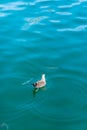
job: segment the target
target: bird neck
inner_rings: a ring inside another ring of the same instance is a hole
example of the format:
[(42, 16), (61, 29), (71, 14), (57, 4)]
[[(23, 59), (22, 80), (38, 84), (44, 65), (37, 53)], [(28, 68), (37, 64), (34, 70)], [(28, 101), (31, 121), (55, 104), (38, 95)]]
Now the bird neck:
[(42, 79), (45, 83), (45, 75), (42, 75)]

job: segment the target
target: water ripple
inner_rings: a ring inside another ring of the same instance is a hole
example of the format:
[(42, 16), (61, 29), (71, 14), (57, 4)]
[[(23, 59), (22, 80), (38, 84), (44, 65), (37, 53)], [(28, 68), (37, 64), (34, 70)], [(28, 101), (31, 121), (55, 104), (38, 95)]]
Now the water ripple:
[[(37, 115), (46, 119), (48, 118), (48, 119), (53, 121), (54, 120), (63, 122), (64, 121), (69, 122), (83, 120), (86, 118), (87, 120), (87, 116), (84, 116), (85, 111), (84, 109), (83, 113), (82, 110), (85, 106), (86, 105), (86, 101), (85, 98), (87, 97), (86, 92), (87, 92), (87, 88), (85, 86), (83, 90), (83, 83), (82, 83), (77, 80), (77, 81), (69, 77), (67, 77), (63, 75), (58, 77), (60, 78), (58, 79), (55, 75), (54, 79), (52, 76), (52, 80), (54, 80), (54, 82), (57, 82), (57, 86), (54, 86), (53, 84), (53, 88), (51, 85), (50, 92), (49, 89), (47, 93), (50, 93), (50, 97), (45, 98), (43, 101), (39, 100), (37, 102), (39, 103), (35, 104), (32, 105), (34, 105), (32, 109), (33, 113), (35, 113)], [(80, 118), (79, 115), (80, 114), (82, 113), (83, 114), (83, 117)], [(65, 83), (65, 86), (62, 86), (61, 82)], [(80, 98), (82, 95), (83, 99), (81, 100)], [(69, 92), (67, 96), (67, 94), (68, 90)], [(56, 93), (55, 91), (54, 89), (56, 89)], [(55, 93), (55, 97), (54, 95), (53, 93)], [(40, 108), (42, 109), (39, 109)]]
[(63, 5), (57, 7), (59, 8), (71, 8), (75, 6), (77, 6), (84, 2), (87, 2), (87, 0), (80, 0), (77, 2), (72, 3), (69, 5)]
[(26, 5), (26, 3), (21, 1), (17, 1), (19, 2), (11, 2), (4, 4), (0, 4), (0, 7), (2, 11), (17, 10), (24, 10), (26, 8), (24, 7), (19, 7), (25, 5)]
[(37, 3), (48, 2), (51, 0), (35, 0), (34, 2), (30, 2), (30, 5), (36, 5)]
[(78, 26), (74, 28), (68, 28), (58, 29), (56, 30), (61, 32), (62, 31), (74, 31), (79, 32), (77, 31), (82, 31), (86, 30), (87, 26), (87, 25), (82, 25)]
[(22, 30), (28, 30), (30, 26), (31, 27), (33, 25), (40, 23), (41, 21), (48, 18), (47, 16), (39, 16), (41, 17), (31, 18), (26, 18), (24, 19), (26, 23), (25, 23), (21, 29)]
[(50, 22), (55, 23), (60, 23), (62, 21), (58, 20), (51, 20), (53, 19), (49, 20)]
[(83, 17), (79, 16), (80, 17), (76, 17), (78, 18), (76, 19), (87, 20), (87, 17)]
[(72, 13), (68, 12), (56, 12), (56, 14), (63, 15), (72, 15)]
[(1, 14), (0, 12), (0, 17), (5, 17), (11, 14), (12, 13), (6, 13), (2, 12)]

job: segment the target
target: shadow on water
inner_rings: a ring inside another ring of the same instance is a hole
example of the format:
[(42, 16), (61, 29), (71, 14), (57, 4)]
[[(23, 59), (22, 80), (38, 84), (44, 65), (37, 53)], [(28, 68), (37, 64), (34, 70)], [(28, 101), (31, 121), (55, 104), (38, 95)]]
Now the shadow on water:
[(41, 91), (45, 91), (46, 90), (46, 86), (45, 86), (41, 88), (34, 88), (33, 91), (33, 97), (35, 97), (37, 93)]

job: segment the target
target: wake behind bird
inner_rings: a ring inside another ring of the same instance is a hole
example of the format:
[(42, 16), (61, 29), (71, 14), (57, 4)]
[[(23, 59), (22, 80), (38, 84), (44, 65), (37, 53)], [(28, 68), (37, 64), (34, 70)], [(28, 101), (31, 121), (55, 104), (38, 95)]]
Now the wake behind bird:
[(34, 79), (32, 77), (31, 79), (26, 81), (21, 84), (23, 85), (27, 85), (32, 83), (30, 82)]

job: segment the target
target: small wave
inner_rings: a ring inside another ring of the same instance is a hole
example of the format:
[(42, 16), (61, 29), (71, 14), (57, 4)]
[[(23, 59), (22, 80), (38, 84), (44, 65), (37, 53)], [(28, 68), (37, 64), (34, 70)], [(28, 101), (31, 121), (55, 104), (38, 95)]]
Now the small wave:
[(0, 4), (0, 7), (2, 11), (15, 10), (24, 10), (26, 8), (24, 7), (20, 7), (27, 4), (24, 2), (19, 1), (17, 2), (12, 2), (4, 4)]
[(69, 5), (58, 6), (58, 8), (72, 8), (74, 6), (80, 5), (80, 3), (78, 1), (77, 3), (73, 3)]
[(58, 20), (50, 20), (50, 22), (55, 23), (60, 23), (62, 21)]
[(0, 17), (5, 17), (11, 14), (12, 13), (6, 13), (2, 12), (1, 14), (0, 12)]
[(41, 17), (31, 18), (26, 18), (24, 19), (26, 22), (23, 26), (21, 30), (28, 30), (30, 26), (31, 27), (33, 25), (37, 24), (43, 20), (49, 18), (45, 16), (39, 16)]
[(68, 12), (56, 12), (56, 14), (63, 15), (72, 15), (72, 13)]
[(43, 12), (55, 12), (55, 10), (53, 9), (48, 9), (46, 10), (41, 11)]
[(87, 17), (77, 17), (77, 19), (86, 20), (87, 20)]
[(87, 27), (87, 25), (80, 25), (80, 26), (73, 28), (67, 28), (61, 29), (57, 29), (57, 31), (62, 31), (60, 32), (67, 31), (76, 31), (76, 32), (85, 30)]
[(80, 5), (82, 2), (86, 2), (87, 0), (80, 0), (77, 2), (73, 3), (69, 5), (63, 5), (57, 7), (59, 8), (72, 8), (72, 7)]
[(30, 5), (34, 5), (41, 2), (47, 2), (51, 0), (35, 0), (34, 2), (30, 2)]

